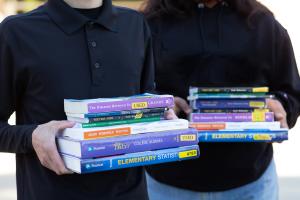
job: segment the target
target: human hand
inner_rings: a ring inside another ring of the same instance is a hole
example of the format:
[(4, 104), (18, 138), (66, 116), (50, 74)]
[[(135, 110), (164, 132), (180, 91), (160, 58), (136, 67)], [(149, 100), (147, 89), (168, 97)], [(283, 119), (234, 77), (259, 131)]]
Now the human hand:
[(56, 134), (61, 131), (67, 128), (71, 128), (75, 125), (74, 124), (73, 122), (65, 121), (51, 121), (51, 122), (44, 124), (40, 125), (33, 131), (32, 138), (32, 144), (37, 155), (42, 165), (47, 168), (53, 171), (58, 175), (69, 174), (73, 173), (67, 169), (66, 168), (64, 164), (62, 159), (59, 154), (57, 148), (55, 141)]
[(280, 101), (273, 99), (267, 99), (267, 106), (270, 111), (274, 112), (275, 117), (276, 121), (279, 121), (281, 125), (282, 128), (289, 128), (287, 122), (287, 114)]
[(178, 97), (176, 97), (174, 98), (175, 104), (174, 110), (176, 114), (176, 115), (180, 115), (178, 114), (182, 111), (186, 114), (188, 115), (189, 114), (193, 111), (192, 110), (187, 102), (187, 101), (182, 98)]
[(178, 118), (173, 109), (168, 109), (170, 110), (166, 111), (165, 115), (165, 119), (169, 120), (173, 120), (178, 119)]

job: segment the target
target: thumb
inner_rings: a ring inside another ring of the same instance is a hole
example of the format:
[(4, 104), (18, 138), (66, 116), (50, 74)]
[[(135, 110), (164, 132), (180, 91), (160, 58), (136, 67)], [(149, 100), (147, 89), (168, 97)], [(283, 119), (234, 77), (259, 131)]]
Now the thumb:
[(187, 114), (191, 113), (192, 111), (190, 107), (186, 101), (184, 99), (180, 98), (176, 98), (176, 102), (178, 107)]
[(63, 120), (65, 121), (61, 121), (57, 122), (57, 127), (56, 125), (57, 130), (63, 130), (67, 128), (72, 128), (75, 124), (75, 122), (70, 122), (72, 121)]

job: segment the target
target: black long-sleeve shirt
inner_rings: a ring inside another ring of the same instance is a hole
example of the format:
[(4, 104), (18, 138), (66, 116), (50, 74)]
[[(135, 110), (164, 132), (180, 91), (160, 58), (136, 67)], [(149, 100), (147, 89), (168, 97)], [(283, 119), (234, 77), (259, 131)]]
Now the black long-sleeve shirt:
[[(214, 86), (219, 87), (226, 86), (230, 87), (239, 86), (269, 86), (271, 90), (282, 103), (288, 115), (288, 125), (293, 127), (300, 112), (300, 81), (291, 43), (287, 31), (271, 15), (259, 14), (253, 18), (252, 25), (248, 26), (247, 21), (228, 6), (220, 4), (213, 8), (198, 8), (194, 16), (186, 17), (177, 17), (166, 15), (149, 19), (150, 26), (153, 36), (156, 67), (156, 78), (157, 90), (163, 93), (169, 93), (183, 98), (187, 98), (189, 86), (198, 86), (205, 87)], [(272, 144), (258, 143), (247, 144), (237, 143), (200, 143), (201, 157), (196, 160), (172, 164), (148, 167), (148, 173), (159, 181), (175, 186), (198, 191), (220, 191), (238, 187), (256, 180), (260, 177), (270, 163), (273, 153)]]
[[(151, 35), (142, 15), (132, 10), (112, 6), (111, 0), (104, 0), (99, 16), (94, 21), (69, 6), (62, 0), (50, 0), (46, 4), (35, 10), (26, 14), (9, 17), (0, 24), (0, 152), (9, 152), (16, 153), (17, 194), (19, 200), (79, 200), (86, 199), (90, 200), (109, 199), (148, 199), (142, 169), (136, 168), (84, 175), (69, 175), (59, 176), (41, 165), (32, 147), (31, 136), (36, 126), (53, 120), (66, 120), (63, 105), (64, 98), (80, 99), (123, 96), (127, 96), (152, 91), (154, 86), (154, 71)], [(16, 114), (16, 126), (10, 126), (6, 121), (15, 110)]]

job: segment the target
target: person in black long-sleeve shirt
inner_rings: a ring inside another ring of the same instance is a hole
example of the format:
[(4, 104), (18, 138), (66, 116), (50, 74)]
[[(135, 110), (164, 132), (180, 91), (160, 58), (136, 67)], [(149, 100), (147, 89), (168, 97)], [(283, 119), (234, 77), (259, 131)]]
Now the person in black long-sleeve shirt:
[[(270, 11), (255, 0), (227, 0), (223, 1), (211, 0), (202, 1), (184, 0), (148, 0), (143, 11), (146, 15), (152, 32), (154, 47), (154, 55), (156, 66), (156, 80), (157, 90), (162, 93), (169, 93), (176, 96), (176, 107), (183, 115), (190, 112), (186, 99), (188, 92), (189, 86), (210, 87), (237, 87), (268, 86), (276, 96), (277, 100), (268, 100), (267, 104), (281, 123), (282, 127), (294, 127), (300, 112), (300, 80), (290, 39), (288, 33), (275, 19)], [(151, 200), (186, 199), (215, 199), (233, 200), (254, 199), (272, 200), (278, 198), (277, 177), (274, 165), (272, 144), (262, 143), (200, 143), (201, 155), (199, 159), (185, 162), (147, 167), (149, 196)]]
[[(132, 10), (113, 6), (111, 0), (98, 0), (89, 1), (61, 0), (50, 0), (45, 4), (30, 13), (8, 17), (0, 25), (0, 152), (7, 152), (16, 153), (17, 196), (19, 200), (106, 200), (115, 199), (122, 200), (135, 199), (144, 200), (148, 199), (144, 175), (142, 168), (135, 168), (83, 175), (69, 174), (57, 152), (55, 141), (55, 134), (62, 129), (74, 126), (69, 122), (65, 121), (63, 102), (64, 98), (81, 99), (108, 97), (127, 96), (154, 91), (154, 71), (152, 47), (149, 30), (142, 14)], [(6, 122), (14, 111), (16, 112), (16, 126), (11, 126)]]

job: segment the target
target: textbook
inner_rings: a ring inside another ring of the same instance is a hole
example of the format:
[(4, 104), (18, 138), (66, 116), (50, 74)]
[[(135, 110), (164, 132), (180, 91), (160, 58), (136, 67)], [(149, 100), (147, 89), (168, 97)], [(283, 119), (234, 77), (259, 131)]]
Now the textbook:
[(198, 139), (197, 130), (193, 129), (185, 129), (181, 130), (165, 131), (161, 132), (149, 133), (118, 137), (94, 140), (73, 140), (66, 138), (57, 138), (57, 141), (60, 153), (66, 154), (80, 158), (91, 158), (125, 154), (139, 152), (171, 148), (194, 145), (198, 144)]
[(110, 137), (130, 135), (144, 133), (153, 132), (166, 131), (182, 129), (187, 129), (189, 125), (187, 120), (181, 119), (177, 119), (175, 120), (165, 120), (154, 122), (140, 123), (124, 125), (112, 126), (93, 128), (68, 128), (58, 135), (60, 137), (68, 137), (72, 139), (79, 140), (85, 140), (105, 138)]
[(166, 107), (170, 108), (174, 106), (174, 97), (171, 95), (159, 95), (146, 94), (142, 95), (128, 97), (110, 98), (104, 98), (84, 100), (76, 100), (68, 99), (64, 100), (64, 107), (66, 113), (77, 113), (81, 114), (94, 113), (108, 112), (128, 110), (141, 109), (151, 108)]
[(139, 114), (143, 115), (153, 113), (160, 113), (164, 112), (168, 110), (167, 108), (152, 108), (148, 109), (141, 109), (131, 110), (117, 111), (111, 112), (93, 113), (84, 114), (76, 113), (66, 113), (67, 117), (79, 118), (83, 119), (90, 118), (107, 117), (114, 116), (131, 115), (139, 115)]
[(85, 118), (71, 117), (67, 116), (67, 119), (70, 121), (81, 123), (90, 123), (101, 122), (116, 121), (125, 120), (144, 119), (156, 117), (163, 118), (165, 113), (166, 112), (158, 112), (156, 113), (141, 113), (125, 115), (106, 116), (100, 117), (89, 118)]
[(98, 172), (119, 169), (150, 165), (164, 163), (186, 160), (198, 158), (200, 155), (200, 153), (198, 145), (192, 145), (194, 146), (189, 146), (174, 148), (152, 151), (148, 151), (136, 153), (127, 154), (118, 156), (90, 159), (81, 159), (74, 157), (62, 154), (62, 158), (65, 163), (66, 167), (72, 171), (81, 174)]
[(262, 112), (255, 112), (251, 113), (191, 113), (189, 116), (190, 121), (193, 122), (273, 122), (274, 120), (274, 113), (272, 112), (266, 112), (268, 113)]
[(226, 99), (218, 100), (213, 99), (211, 100), (195, 100), (191, 101), (191, 105), (193, 109), (209, 109), (207, 108), (216, 109), (225, 109), (229, 108), (236, 109), (240, 108), (244, 109), (253, 108), (265, 108), (266, 106), (266, 101), (265, 99), (261, 99), (237, 100), (236, 99), (230, 100), (224, 100)]
[(219, 93), (213, 94), (215, 93), (210, 94), (206, 93), (202, 93), (200, 94), (195, 94), (191, 96), (188, 97), (188, 100), (205, 99), (247, 99), (264, 98), (274, 98), (274, 95), (269, 95), (257, 93), (249, 94), (244, 93), (240, 94), (223, 93)]
[(138, 123), (151, 122), (160, 121), (164, 118), (160, 117), (151, 117), (151, 118), (133, 119), (124, 120), (106, 121), (102, 122), (84, 123), (78, 123), (74, 126), (77, 128), (89, 128), (98, 127), (111, 126), (118, 125), (129, 124)]
[(190, 87), (189, 92), (190, 94), (205, 93), (267, 93), (269, 92), (269, 88), (267, 87)]
[(223, 129), (232, 130), (251, 129), (264, 129), (273, 130), (280, 129), (280, 122), (276, 122), (278, 121), (274, 122), (214, 122), (208, 123), (192, 122), (190, 123), (190, 127), (199, 130), (225, 130)]
[(243, 130), (237, 131), (239, 130), (233, 131), (210, 131), (204, 132), (206, 131), (200, 131), (198, 132), (199, 142), (278, 142), (286, 140), (288, 140), (288, 129), (279, 129), (277, 130)]
[(231, 108), (233, 109), (228, 108), (230, 109), (199, 109), (193, 110), (193, 112), (198, 113), (243, 113), (260, 112), (270, 112), (270, 110), (268, 109), (258, 109), (254, 108), (242, 109), (237, 109)]

